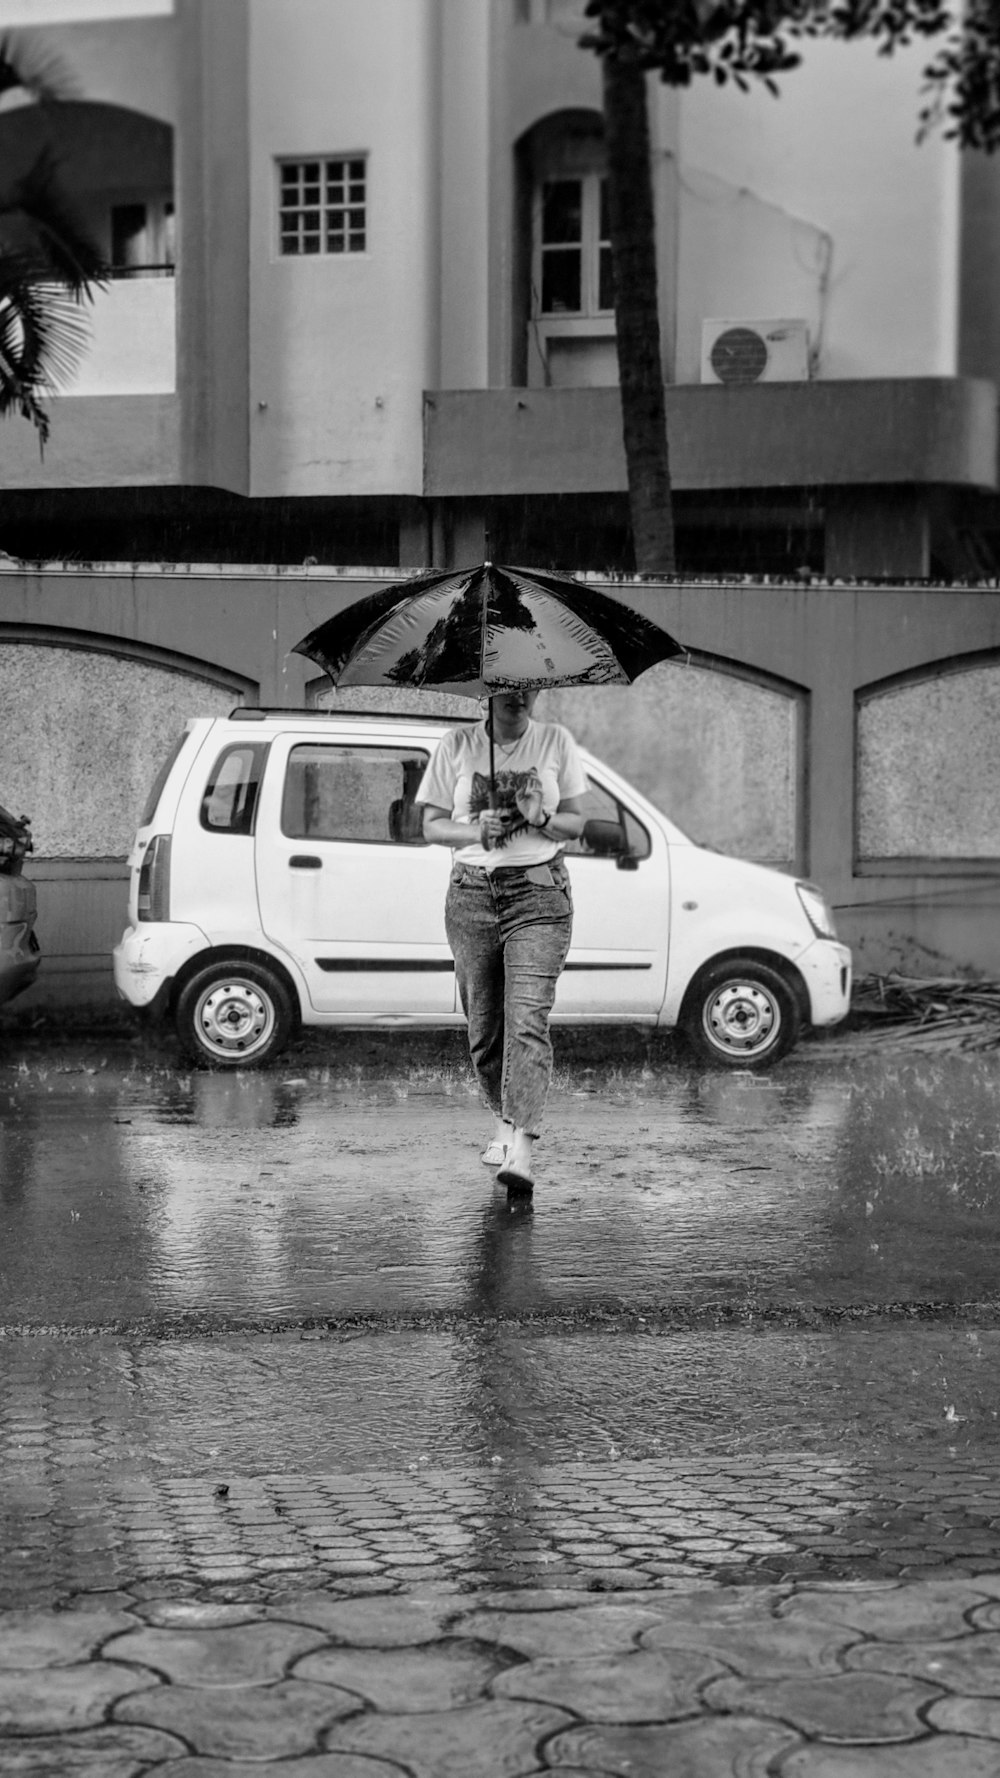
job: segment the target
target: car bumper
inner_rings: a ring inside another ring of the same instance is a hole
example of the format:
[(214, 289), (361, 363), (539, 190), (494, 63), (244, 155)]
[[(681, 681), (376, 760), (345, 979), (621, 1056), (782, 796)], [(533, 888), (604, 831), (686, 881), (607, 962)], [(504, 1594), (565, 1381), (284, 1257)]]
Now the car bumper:
[(36, 978), (40, 964), (40, 955), (36, 953), (23, 958), (14, 958), (0, 953), (0, 1005), (7, 1003), (29, 987)]
[(136, 1008), (148, 1007), (188, 960), (208, 948), (208, 941), (201, 929), (191, 925), (171, 924), (128, 927), (112, 953), (115, 985), (120, 996)]
[(818, 939), (795, 959), (806, 985), (809, 999), (809, 1019), (812, 1025), (819, 1028), (835, 1024), (844, 1018), (849, 1010), (852, 980), (852, 954), (848, 947), (834, 941)]

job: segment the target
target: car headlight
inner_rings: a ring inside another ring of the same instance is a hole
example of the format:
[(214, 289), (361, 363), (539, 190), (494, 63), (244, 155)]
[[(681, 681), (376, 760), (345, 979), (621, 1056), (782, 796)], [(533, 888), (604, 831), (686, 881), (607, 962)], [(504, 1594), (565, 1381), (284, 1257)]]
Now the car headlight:
[(795, 886), (804, 911), (815, 933), (820, 937), (833, 940), (837, 938), (836, 928), (831, 911), (822, 892), (816, 885), (806, 882), (798, 881)]

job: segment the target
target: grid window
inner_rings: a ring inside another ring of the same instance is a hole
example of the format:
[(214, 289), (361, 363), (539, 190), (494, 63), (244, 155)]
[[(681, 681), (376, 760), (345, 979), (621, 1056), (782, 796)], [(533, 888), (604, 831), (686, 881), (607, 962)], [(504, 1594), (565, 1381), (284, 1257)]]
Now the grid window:
[(606, 177), (590, 172), (582, 176), (547, 179), (541, 186), (537, 208), (538, 311), (542, 316), (571, 315), (593, 316), (613, 310), (613, 296)]
[(357, 156), (281, 162), (279, 166), (279, 242), (281, 255), (364, 253), (367, 247), (367, 173), (365, 157)]

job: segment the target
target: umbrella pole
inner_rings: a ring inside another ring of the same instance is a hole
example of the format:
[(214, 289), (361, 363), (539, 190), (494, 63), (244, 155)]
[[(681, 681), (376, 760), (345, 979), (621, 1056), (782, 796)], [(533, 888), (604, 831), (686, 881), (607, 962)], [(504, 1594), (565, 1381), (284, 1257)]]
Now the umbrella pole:
[(489, 805), (491, 809), (495, 809), (497, 805), (496, 798), (495, 756), (493, 712), (491, 701), (488, 709), (487, 724), (489, 740)]

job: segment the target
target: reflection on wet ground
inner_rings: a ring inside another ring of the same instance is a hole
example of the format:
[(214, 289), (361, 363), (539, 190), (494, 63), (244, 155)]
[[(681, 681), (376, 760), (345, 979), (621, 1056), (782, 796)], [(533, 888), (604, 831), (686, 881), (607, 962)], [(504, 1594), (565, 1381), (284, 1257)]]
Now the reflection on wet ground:
[(1000, 1268), (1000, 1070), (992, 1054), (913, 1059), (892, 1051), (851, 1062), (795, 1058), (770, 1075), (723, 1075), (630, 1063), (563, 1071), (550, 1104), (533, 1213), (513, 1214), (478, 1159), (484, 1124), (464, 1070), (413, 1067), (402, 1052), (398, 1071), (318, 1065), (257, 1075), (179, 1074), (165, 1067), (35, 1060), (0, 1068), (0, 1313), (5, 1326), (251, 1327), (348, 1318), (530, 1316), (592, 1313), (597, 1307), (682, 1316), (824, 1315), (864, 1306), (997, 1303)]
[(53, 1057), (33, 1047), (0, 1064), (0, 1508), (11, 1533), (0, 1555), (0, 1605), (143, 1576), (210, 1585), (261, 1572), (324, 1571), (377, 1587), (438, 1568), (448, 1584), (647, 1585), (675, 1575), (916, 1574), (944, 1565), (968, 1572), (1000, 1562), (998, 1063), (991, 1053), (908, 1056), (904, 1048), (804, 1052), (768, 1076), (706, 1074), (636, 1052), (560, 1068), (541, 1151), (535, 1208), (512, 1210), (478, 1159), (485, 1127), (462, 1062), (386, 1043), (377, 1057), (345, 1042), (258, 1076), (177, 1073), (153, 1047), (78, 1046)]
[(165, 1341), (41, 1336), (6, 1340), (0, 1388), (0, 1446), (9, 1464), (17, 1461), (22, 1435), (41, 1436), (56, 1463), (88, 1457), (103, 1477), (158, 1473), (348, 1473), (375, 1467), (394, 1472), (469, 1464), (537, 1467), (557, 1463), (837, 1452), (842, 1458), (907, 1453), (923, 1460), (982, 1457), (998, 1449), (1000, 1332), (897, 1326), (818, 1333), (731, 1330), (663, 1335), (524, 1333), (511, 1327), (448, 1333), (225, 1335)]

